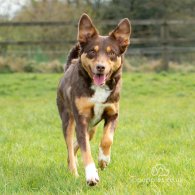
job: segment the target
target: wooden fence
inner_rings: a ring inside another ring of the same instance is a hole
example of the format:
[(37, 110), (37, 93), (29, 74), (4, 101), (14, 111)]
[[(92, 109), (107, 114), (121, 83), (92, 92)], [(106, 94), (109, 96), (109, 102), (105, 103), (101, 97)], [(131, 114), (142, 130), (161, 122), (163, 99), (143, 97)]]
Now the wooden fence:
[[(187, 52), (195, 52), (195, 37), (191, 38), (169, 38), (169, 26), (178, 25), (191, 25), (195, 26), (195, 20), (132, 20), (132, 26), (158, 26), (160, 29), (160, 34), (158, 38), (131, 38), (131, 44), (137, 46), (134, 48), (132, 48), (127, 51), (127, 55), (134, 54), (159, 54), (162, 56), (164, 69), (168, 69), (168, 65), (169, 59), (168, 57), (170, 53)], [(11, 27), (22, 27), (27, 26), (25, 27), (42, 26), (40, 27), (46, 26), (50, 27), (57, 26), (65, 26), (74, 25), (76, 28), (77, 23), (70, 21), (54, 21), (56, 22), (48, 21), (34, 22), (0, 22), (0, 28)], [(7, 41), (0, 41), (0, 47), (5, 46), (12, 45), (16, 45), (20, 46), (25, 45), (43, 45), (41, 44), (54, 45), (73, 44), (76, 42), (73, 40), (58, 40), (52, 41), (48, 40), (32, 41), (18, 40), (20, 41), (5, 40)], [(117, 21), (110, 20), (106, 20), (101, 22), (101, 24), (109, 26), (115, 26)], [(158, 46), (150, 47), (145, 46), (146, 44), (152, 45), (158, 44)], [(182, 46), (186, 43), (191, 43), (191, 46)], [(173, 46), (171, 45), (177, 42), (177, 46)], [(144, 43), (144, 47), (143, 46)]]

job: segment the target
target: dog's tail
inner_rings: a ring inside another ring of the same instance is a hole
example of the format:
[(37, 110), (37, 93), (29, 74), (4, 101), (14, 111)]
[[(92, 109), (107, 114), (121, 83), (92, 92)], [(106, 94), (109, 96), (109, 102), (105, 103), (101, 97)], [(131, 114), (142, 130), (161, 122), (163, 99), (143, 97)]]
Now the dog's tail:
[(64, 72), (67, 70), (72, 63), (73, 58), (74, 59), (77, 59), (79, 56), (80, 50), (80, 46), (78, 42), (70, 51), (68, 56), (67, 61), (64, 67)]

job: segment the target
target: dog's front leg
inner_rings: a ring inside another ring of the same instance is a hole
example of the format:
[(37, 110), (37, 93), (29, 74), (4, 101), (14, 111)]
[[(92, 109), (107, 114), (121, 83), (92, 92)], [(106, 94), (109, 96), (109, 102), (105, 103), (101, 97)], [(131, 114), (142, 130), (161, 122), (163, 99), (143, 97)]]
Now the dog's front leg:
[(91, 152), (89, 140), (88, 125), (87, 120), (83, 117), (78, 117), (78, 119), (76, 123), (76, 129), (77, 141), (79, 145), (81, 152), (85, 168), (85, 171), (87, 184), (91, 186), (95, 185), (99, 182), (99, 178), (97, 170), (91, 154)]
[(110, 160), (111, 146), (113, 142), (114, 131), (115, 131), (116, 126), (117, 122), (117, 118), (118, 114), (116, 114), (112, 116), (107, 116), (105, 120), (103, 136), (101, 140), (101, 142), (99, 148), (99, 152), (98, 161), (99, 165), (102, 170), (109, 164)]

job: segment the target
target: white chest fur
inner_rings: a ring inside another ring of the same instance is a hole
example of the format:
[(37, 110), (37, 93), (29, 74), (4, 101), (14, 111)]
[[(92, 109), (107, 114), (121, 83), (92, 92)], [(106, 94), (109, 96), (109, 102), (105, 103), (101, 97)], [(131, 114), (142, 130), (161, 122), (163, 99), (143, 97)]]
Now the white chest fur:
[(102, 86), (98, 86), (92, 85), (92, 87), (91, 87), (95, 92), (91, 99), (89, 100), (94, 103), (95, 107), (94, 105), (94, 116), (90, 123), (92, 127), (94, 125), (100, 120), (104, 110), (104, 108), (108, 105), (104, 103), (107, 99), (111, 92), (107, 85)]

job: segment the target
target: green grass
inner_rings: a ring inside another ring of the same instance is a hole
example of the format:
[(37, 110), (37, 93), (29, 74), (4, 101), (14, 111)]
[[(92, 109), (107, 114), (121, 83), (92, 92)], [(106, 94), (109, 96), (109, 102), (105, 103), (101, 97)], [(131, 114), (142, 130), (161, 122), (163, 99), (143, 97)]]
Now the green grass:
[[(56, 93), (56, 86), (61, 75), (57, 74), (8, 74), (0, 75), (0, 194), (65, 194), (69, 193), (76, 194), (180, 194), (195, 194), (195, 139), (195, 75), (178, 73), (176, 74), (136, 74), (124, 74), (123, 79), (123, 85), (120, 109), (120, 118), (112, 149), (111, 165), (104, 171), (99, 170), (101, 182), (95, 187), (88, 187), (85, 182), (83, 166), (79, 152), (79, 161), (80, 165), (78, 169), (80, 176), (77, 180), (67, 171), (67, 164), (66, 162), (67, 154), (55, 101)], [(102, 132), (101, 125), (91, 144), (94, 159), (97, 165), (98, 146)], [(161, 166), (161, 172), (154, 173), (156, 166)]]

